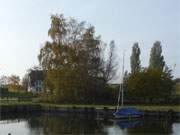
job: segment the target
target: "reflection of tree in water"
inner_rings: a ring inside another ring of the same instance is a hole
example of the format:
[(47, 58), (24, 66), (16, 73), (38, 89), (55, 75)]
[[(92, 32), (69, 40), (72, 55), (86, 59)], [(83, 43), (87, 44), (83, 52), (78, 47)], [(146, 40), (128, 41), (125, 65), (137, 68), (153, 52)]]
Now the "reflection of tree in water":
[[(29, 135), (37, 135), (42, 134), (46, 135), (61, 134), (108, 134), (107, 130), (103, 130), (110, 127), (111, 130), (116, 131), (128, 131), (121, 134), (131, 135), (138, 134), (168, 134), (166, 135), (172, 134), (173, 130), (172, 125), (175, 121), (179, 124), (179, 120), (172, 120), (165, 119), (147, 118), (141, 121), (141, 122), (137, 124), (130, 124), (134, 126), (130, 126), (126, 123), (121, 121), (118, 125), (117, 122), (115, 126), (113, 121), (105, 120), (101, 120), (97, 121), (93, 116), (87, 116), (79, 114), (72, 115), (68, 114), (64, 115), (60, 114), (59, 115), (51, 114), (32, 114), (28, 113), (30, 114), (21, 114), (3, 115), (0, 119), (1, 122), (4, 121), (9, 123), (25, 121), (27, 121), (27, 124), (25, 128), (26, 128), (30, 131)], [(122, 126), (125, 127), (122, 130)], [(124, 126), (127, 126), (128, 125), (128, 128)], [(116, 133), (120, 133), (122, 132), (118, 132)], [(115, 128), (118, 127), (120, 128)]]
[(148, 119), (142, 120), (144, 121), (140, 124), (132, 128), (129, 128), (128, 130), (128, 134), (165, 134), (167, 135), (172, 133), (172, 121), (167, 119), (162, 120), (158, 119), (155, 119), (151, 118), (153, 119)]
[(83, 115), (43, 115), (39, 117), (31, 117), (33, 118), (28, 120), (30, 130), (37, 130), (42, 128), (43, 132), (45, 135), (52, 134), (57, 134), (61, 133), (66, 134), (72, 134), (89, 133), (95, 134), (100, 133), (102, 133), (102, 127), (101, 123), (99, 123), (92, 117), (87, 117)]
[(32, 114), (33, 113), (29, 114), (31, 113), (25, 113), (21, 112), (19, 113), (7, 113), (2, 115), (1, 114), (0, 121), (6, 121), (6, 123), (11, 123), (15, 122), (15, 123), (28, 120), (29, 119), (32, 117), (37, 117), (41, 114), (36, 113)]
[(32, 116), (27, 119), (28, 122), (27, 126), (29, 126), (27, 127), (33, 130), (37, 130), (42, 128), (43, 126), (41, 122), (41, 115), (37, 116), (38, 115), (34, 115)]

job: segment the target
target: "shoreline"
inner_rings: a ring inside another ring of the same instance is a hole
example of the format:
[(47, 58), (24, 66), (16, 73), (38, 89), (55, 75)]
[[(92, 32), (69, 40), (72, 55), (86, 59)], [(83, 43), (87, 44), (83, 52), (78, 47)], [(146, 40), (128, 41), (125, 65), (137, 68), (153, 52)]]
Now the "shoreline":
[[(38, 105), (42, 107), (46, 107), (50, 108), (48, 107), (63, 108), (74, 108), (72, 107), (81, 108), (90, 108), (101, 109), (105, 108), (112, 109), (116, 109), (116, 106), (114, 105), (100, 105), (84, 104), (59, 104), (47, 103), (31, 102), (15, 102), (17, 101), (13, 102), (12, 101), (8, 102), (0, 102), (0, 109), (2, 105), (3, 106), (17, 106), (26, 105), (24, 106)], [(171, 104), (167, 105), (144, 105), (138, 104), (140, 105), (124, 105), (124, 107), (135, 107), (140, 110), (145, 111), (143, 110), (154, 111), (167, 111), (171, 110), (176, 112), (180, 112), (180, 105), (169, 105)], [(121, 106), (120, 107), (121, 109)]]
[[(103, 118), (110, 118), (114, 117), (112, 115), (114, 111), (115, 113), (115, 106), (105, 105), (62, 105), (56, 104), (38, 103), (34, 103), (31, 102), (27, 103), (23, 103), (1, 104), (0, 102), (0, 115), (10, 114), (17, 113), (39, 113), (37, 112), (46, 113), (71, 113), (80, 114), (78, 113), (89, 115), (94, 115), (99, 116)], [(180, 119), (180, 106), (176, 105), (168, 105), (164, 106), (156, 105), (134, 105), (132, 106), (124, 106), (127, 107), (135, 107), (141, 111), (144, 115), (146, 117), (155, 117), (176, 118)]]

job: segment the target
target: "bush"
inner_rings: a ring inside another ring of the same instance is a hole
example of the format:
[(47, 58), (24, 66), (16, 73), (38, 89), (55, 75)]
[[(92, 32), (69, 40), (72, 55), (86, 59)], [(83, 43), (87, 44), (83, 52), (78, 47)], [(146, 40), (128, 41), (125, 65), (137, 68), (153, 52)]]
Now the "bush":
[(0, 97), (2, 98), (8, 95), (8, 88), (0, 87)]
[(168, 99), (171, 98), (172, 94), (173, 86), (173, 82), (171, 76), (166, 72), (161, 70), (155, 69), (147, 69), (149, 70), (144, 70), (140, 72), (138, 72), (134, 74), (130, 74), (129, 78), (127, 80), (127, 84), (128, 96), (132, 98), (132, 100), (134, 100), (142, 102), (148, 101), (150, 103), (155, 103), (165, 101), (165, 102), (169, 102)]

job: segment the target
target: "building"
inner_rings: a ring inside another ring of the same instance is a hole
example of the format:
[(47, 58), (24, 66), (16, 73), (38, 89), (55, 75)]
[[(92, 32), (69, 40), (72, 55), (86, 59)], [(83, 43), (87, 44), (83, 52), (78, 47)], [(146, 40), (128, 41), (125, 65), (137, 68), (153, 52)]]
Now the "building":
[(30, 72), (28, 74), (28, 91), (30, 92), (37, 93), (41, 91), (42, 91), (43, 87), (43, 81), (44, 77), (43, 72), (42, 70), (34, 69), (35, 70), (30, 70)]

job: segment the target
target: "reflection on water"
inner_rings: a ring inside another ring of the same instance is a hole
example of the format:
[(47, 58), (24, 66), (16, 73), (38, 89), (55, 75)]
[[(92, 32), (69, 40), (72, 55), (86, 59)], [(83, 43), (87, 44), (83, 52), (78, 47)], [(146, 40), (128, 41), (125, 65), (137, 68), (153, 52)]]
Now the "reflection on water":
[(130, 128), (135, 127), (135, 126), (140, 124), (142, 121), (143, 120), (137, 119), (135, 120), (119, 120), (117, 121), (116, 119), (115, 124), (117, 125), (122, 129)]
[(102, 134), (117, 135), (115, 134), (122, 135), (147, 134), (158, 134), (179, 135), (180, 133), (180, 122), (171, 121), (166, 119), (166, 120), (153, 119), (133, 120), (129, 121), (107, 120), (96, 120), (93, 116), (75, 115), (62, 115), (42, 114), (44, 115), (38, 114), (40, 115), (22, 115), (4, 116), (0, 118), (0, 135), (8, 135), (6, 134), (10, 133), (13, 135), (47, 135), (51, 134), (54, 135), (62, 133), (63, 134)]

